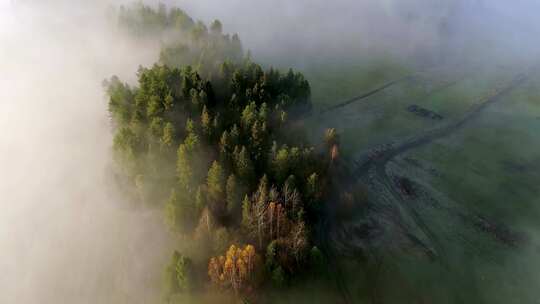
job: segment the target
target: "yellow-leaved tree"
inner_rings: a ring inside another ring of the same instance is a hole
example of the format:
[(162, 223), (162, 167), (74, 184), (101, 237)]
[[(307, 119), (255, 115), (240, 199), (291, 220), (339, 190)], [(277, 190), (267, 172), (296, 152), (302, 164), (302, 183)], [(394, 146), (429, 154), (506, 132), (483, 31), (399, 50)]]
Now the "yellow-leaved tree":
[(232, 289), (236, 293), (252, 290), (256, 285), (258, 278), (258, 274), (260, 271), (261, 259), (257, 254), (253, 245), (246, 245), (244, 248), (231, 245), (224, 256), (215, 257), (211, 258), (208, 267), (208, 274), (213, 284), (219, 287), (227, 289)]

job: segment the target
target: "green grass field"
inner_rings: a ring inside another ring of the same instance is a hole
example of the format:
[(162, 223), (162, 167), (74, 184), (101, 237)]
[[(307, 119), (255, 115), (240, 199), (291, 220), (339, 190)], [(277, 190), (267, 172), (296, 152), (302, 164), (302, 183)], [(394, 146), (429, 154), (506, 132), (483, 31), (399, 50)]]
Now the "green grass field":
[(339, 102), (356, 96), (380, 86), (390, 81), (404, 77), (410, 73), (410, 69), (403, 65), (381, 59), (367, 62), (361, 61), (334, 64), (328, 63), (310, 66), (302, 72), (310, 82), (312, 89), (312, 96), (314, 107), (317, 110), (325, 108)]
[[(415, 208), (444, 247), (448, 269), (441, 269), (440, 278), (444, 278), (446, 289), (434, 293), (426, 292), (435, 298), (442, 295), (460, 295), (461, 301), (487, 303), (535, 303), (539, 294), (534, 287), (540, 283), (538, 272), (540, 265), (534, 264), (538, 257), (539, 240), (537, 235), (540, 230), (539, 216), (540, 178), (540, 139), (536, 134), (540, 127), (540, 93), (537, 77), (530, 82), (517, 89), (481, 114), (479, 118), (452, 135), (420, 149), (410, 151), (398, 162), (402, 170), (439, 194), (437, 208), (422, 202), (415, 202)], [(506, 244), (494, 234), (478, 228), (468, 218), (478, 215), (486, 218), (524, 237), (525, 241), (513, 246)], [(431, 272), (434, 267), (427, 262), (398, 263), (406, 275), (414, 277), (437, 279)], [(406, 165), (403, 158), (416, 159), (425, 168), (433, 169), (440, 174), (432, 175), (416, 171), (426, 171)]]
[[(378, 263), (349, 259), (341, 262), (348, 288), (355, 303), (536, 303), (540, 294), (535, 288), (540, 282), (540, 265), (536, 265), (540, 251), (540, 240), (537, 236), (540, 229), (540, 138), (540, 74), (533, 74), (529, 80), (487, 108), (478, 116), (450, 135), (399, 156), (390, 165), (392, 173), (409, 177), (426, 195), (406, 201), (426, 225), (438, 243), (439, 254), (433, 262), (413, 247), (383, 252)], [(494, 90), (509, 82), (521, 70), (487, 66), (480, 68), (441, 69), (419, 73), (412, 79), (402, 82), (366, 99), (321, 116), (316, 115), (305, 122), (317, 137), (328, 127), (336, 127), (341, 135), (342, 148), (346, 156), (352, 157), (377, 145), (412, 137), (439, 126), (459, 119)], [(355, 79), (352, 68), (348, 73), (313, 76), (313, 99), (318, 109), (330, 106), (350, 97), (359, 94), (411, 71), (389, 68), (387, 73), (380, 73), (370, 81), (359, 76)], [(436, 121), (410, 113), (405, 109), (412, 104), (416, 104), (440, 114), (445, 118), (441, 121)], [(516, 244), (505, 242), (506, 231), (520, 239)], [(486, 229), (479, 226), (479, 218), (486, 219), (493, 227)], [(339, 83), (337, 91), (326, 90), (333, 83)]]
[[(371, 78), (365, 69), (351, 70), (344, 74), (328, 72), (318, 76), (307, 74), (313, 86), (313, 99), (315, 111), (341, 102), (351, 97), (359, 95), (390, 81), (403, 78), (406, 74), (412, 76), (376, 94), (325, 114), (312, 116), (306, 123), (316, 139), (326, 128), (333, 127), (339, 131), (343, 140), (342, 148), (346, 155), (351, 155), (378, 145), (402, 139), (459, 117), (468, 111), (484, 96), (511, 79), (515, 72), (510, 70), (500, 71), (492, 71), (497, 68), (457, 70), (453, 67), (434, 68), (426, 71), (408, 71), (398, 66), (390, 68), (388, 63), (373, 69), (379, 77)], [(418, 105), (442, 115), (445, 119), (438, 121), (416, 115), (407, 111), (407, 107), (414, 104)], [(331, 92), (324, 87), (336, 82), (345, 87), (333, 99), (329, 96)], [(315, 81), (311, 79), (327, 79), (328, 81)], [(327, 92), (320, 95), (319, 91)]]

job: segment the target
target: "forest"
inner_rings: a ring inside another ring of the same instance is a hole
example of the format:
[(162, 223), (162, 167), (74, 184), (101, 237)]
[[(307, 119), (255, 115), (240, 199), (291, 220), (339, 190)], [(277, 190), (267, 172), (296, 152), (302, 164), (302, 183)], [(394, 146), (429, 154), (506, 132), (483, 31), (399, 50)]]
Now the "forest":
[(0, 70), (7, 76), (0, 78), (0, 208), (0, 304), (112, 303), (117, 304), (328, 304), (450, 303), (528, 304), (540, 300), (540, 135), (540, 21), (540, 1), (400, 0), (371, 1), (279, 0), (261, 1), (237, 0), (123, 0), (0, 0)]
[(117, 179), (134, 203), (163, 209), (163, 218), (178, 243), (165, 270), (163, 300), (170, 302), (179, 294), (195, 294), (211, 290), (232, 294), (249, 301), (258, 299), (265, 289), (282, 287), (312, 276), (320, 276), (325, 266), (325, 254), (318, 246), (316, 230), (323, 221), (328, 200), (336, 191), (332, 177), (339, 169), (339, 140), (335, 129), (330, 129), (321, 135), (321, 144), (313, 145), (307, 141), (300, 118), (311, 110), (310, 85), (301, 73), (264, 67), (253, 62), (250, 55), (244, 52), (238, 35), (223, 34), (222, 23), (216, 19), (209, 27), (199, 21), (195, 21), (179, 8), (166, 9), (164, 5), (156, 9), (139, 4), (120, 8), (119, 24), (135, 39), (157, 38), (163, 43), (159, 62), (149, 68), (139, 67), (137, 86), (131, 86), (114, 76), (105, 82), (114, 133), (114, 156), (119, 168)]

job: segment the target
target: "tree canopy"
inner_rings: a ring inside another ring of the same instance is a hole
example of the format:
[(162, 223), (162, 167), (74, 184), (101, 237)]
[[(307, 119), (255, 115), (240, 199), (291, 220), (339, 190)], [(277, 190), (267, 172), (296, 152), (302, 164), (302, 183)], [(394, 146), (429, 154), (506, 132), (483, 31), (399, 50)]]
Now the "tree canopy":
[[(282, 285), (292, 276), (303, 272), (308, 264), (321, 260), (312, 235), (312, 228), (320, 219), (319, 205), (328, 196), (331, 156), (328, 150), (311, 146), (300, 134), (296, 120), (311, 107), (309, 83), (302, 74), (290, 70), (283, 72), (272, 68), (265, 69), (243, 56), (239, 37), (223, 35), (223, 25), (217, 20), (210, 25), (210, 30), (203, 24), (192, 19), (180, 9), (167, 9), (161, 5), (156, 11), (143, 5), (120, 9), (120, 22), (139, 35), (157, 35), (166, 30), (176, 30), (182, 34), (189, 33), (189, 45), (163, 49), (159, 63), (147, 68), (139, 68), (137, 85), (128, 85), (115, 76), (106, 82), (111, 117), (114, 127), (114, 148), (115, 158), (127, 180), (146, 189), (144, 203), (164, 209), (165, 221), (172, 232), (194, 242), (214, 242), (203, 256), (207, 257), (205, 267), (175, 251), (168, 270), (168, 293), (186, 292), (195, 288), (195, 269), (207, 269), (207, 279), (218, 287), (242, 293), (269, 279)], [(337, 145), (335, 130), (326, 135), (327, 145)], [(194, 53), (207, 57), (194, 59)], [(233, 244), (246, 244), (242, 248)], [(228, 247), (227, 252), (218, 251)]]

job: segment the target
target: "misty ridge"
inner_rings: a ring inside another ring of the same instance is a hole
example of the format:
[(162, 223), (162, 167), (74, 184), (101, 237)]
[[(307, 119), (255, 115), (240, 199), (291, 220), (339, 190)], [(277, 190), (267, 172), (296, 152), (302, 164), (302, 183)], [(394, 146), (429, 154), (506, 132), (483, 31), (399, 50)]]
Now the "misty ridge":
[[(0, 1), (0, 128), (1, 205), (0, 220), (0, 303), (238, 303), (293, 303), (375, 302), (382, 291), (366, 283), (367, 295), (351, 292), (344, 281), (357, 281), (353, 274), (346, 273), (345, 258), (356, 239), (348, 234), (367, 228), (368, 241), (358, 246), (368, 252), (359, 266), (368, 276), (377, 272), (379, 250), (419, 243), (430, 259), (439, 258), (438, 247), (411, 232), (393, 233), (394, 219), (382, 217), (391, 241), (376, 238), (384, 233), (370, 214), (373, 192), (351, 178), (356, 173), (348, 158), (353, 155), (347, 141), (355, 137), (343, 132), (352, 128), (335, 118), (317, 122), (316, 112), (329, 106), (318, 104), (320, 88), (313, 67), (345, 67), (363, 62), (394, 62), (398, 71), (422, 71), (443, 66), (463, 67), (489, 72), (489, 66), (521, 71), (537, 65), (539, 25), (535, 13), (540, 7), (535, 1), (435, 1), (421, 0), (389, 1), (245, 1), (180, 0), (136, 2), (126, 1), (19, 1)], [(500, 241), (518, 245), (523, 237), (485, 217), (475, 217), (478, 230), (491, 232)], [(395, 183), (406, 196), (417, 183), (395, 177)], [(447, 301), (484, 298), (476, 290)], [(378, 87), (355, 88), (357, 95)], [(341, 222), (352, 223), (363, 218), (342, 231)], [(333, 100), (337, 104), (347, 99), (339, 95)], [(538, 282), (538, 276), (531, 275), (530, 282)], [(526, 227), (535, 234), (535, 225)], [(401, 233), (412, 240), (402, 241)], [(508, 161), (511, 168), (522, 168)], [(389, 82), (402, 77), (391, 76)]]

